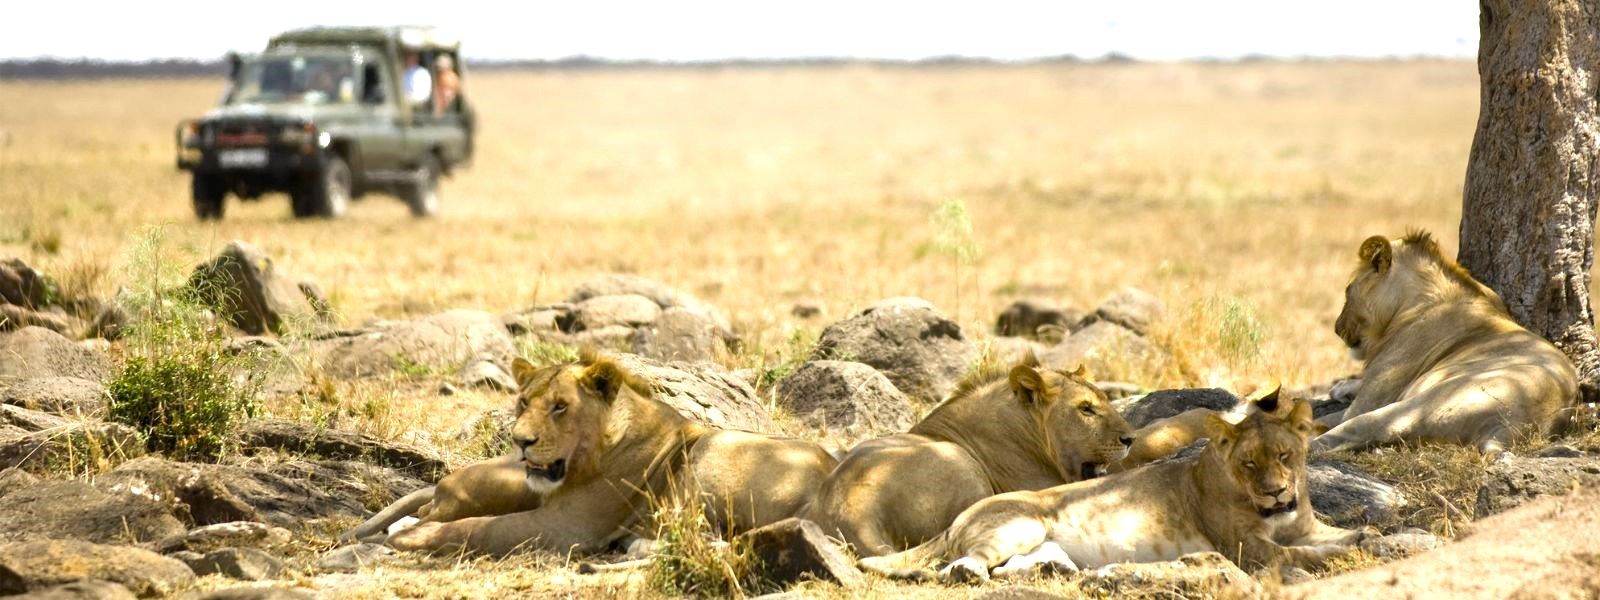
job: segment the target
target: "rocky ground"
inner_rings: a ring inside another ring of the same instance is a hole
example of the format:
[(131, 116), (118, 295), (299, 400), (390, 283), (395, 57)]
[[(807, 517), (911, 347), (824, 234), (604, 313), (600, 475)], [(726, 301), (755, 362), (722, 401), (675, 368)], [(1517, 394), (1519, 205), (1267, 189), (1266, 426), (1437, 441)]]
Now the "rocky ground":
[[(980, 363), (1008, 363), (1031, 351), (1049, 366), (1088, 365), (1134, 427), (1199, 406), (1226, 408), (1238, 399), (1226, 389), (1148, 390), (1140, 386), (1190, 369), (1155, 328), (1167, 312), (1160, 299), (1131, 287), (1084, 311), (1022, 300), (998, 316), (994, 333), (965, 331), (924, 299), (892, 297), (846, 313), (788, 361), (736, 370), (733, 357), (749, 350), (721, 310), (670, 286), (636, 275), (602, 274), (575, 287), (563, 302), (500, 314), (458, 309), (412, 319), (340, 324), (317, 285), (294, 279), (248, 243), (234, 242), (174, 286), (105, 299), (64, 297), (52, 280), (15, 258), (0, 263), (0, 591), (56, 598), (188, 597), (237, 598), (441, 596), (445, 597), (670, 595), (684, 584), (659, 568), (589, 573), (580, 558), (536, 555), (497, 560), (399, 555), (380, 546), (339, 544), (334, 537), (391, 500), (435, 481), (450, 469), (499, 452), (505, 442), (513, 356), (548, 364), (570, 359), (584, 345), (620, 351), (656, 383), (659, 397), (690, 417), (716, 426), (804, 435), (841, 450), (864, 438), (905, 430)], [(1450, 448), (1387, 449), (1368, 454), (1315, 457), (1310, 477), (1314, 502), (1327, 522), (1382, 532), (1327, 572), (1243, 573), (1218, 554), (1194, 555), (1169, 564), (1126, 565), (1028, 583), (1043, 595), (1152, 597), (1280, 594), (1293, 597), (1593, 597), (1600, 592), (1595, 485), (1600, 483), (1600, 439), (1589, 422), (1560, 440), (1528, 442), (1514, 456), (1484, 457)], [(744, 592), (784, 590), (799, 596), (1035, 597), (999, 584), (974, 589), (900, 584), (863, 577), (843, 551), (809, 524), (792, 520), (749, 535), (735, 544), (764, 559), (741, 580)], [(202, 414), (204, 423), (151, 423), (129, 410), (131, 399), (186, 383), (186, 378), (148, 380), (133, 365), (189, 354), (196, 349), (227, 375), (205, 384), (242, 393), (241, 410)], [(1349, 386), (1334, 383), (1301, 391), (1315, 399), (1319, 415), (1343, 408)], [(792, 307), (797, 318), (820, 319), (818, 306), (803, 302)], [(227, 426), (211, 439), (193, 433), (219, 421)], [(192, 439), (215, 442), (216, 452), (182, 442)]]

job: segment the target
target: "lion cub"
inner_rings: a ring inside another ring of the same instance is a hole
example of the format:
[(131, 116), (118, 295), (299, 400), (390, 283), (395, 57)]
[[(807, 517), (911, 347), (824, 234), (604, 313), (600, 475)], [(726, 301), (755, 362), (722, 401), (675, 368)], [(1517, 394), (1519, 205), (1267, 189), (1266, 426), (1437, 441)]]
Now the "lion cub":
[(986, 580), (991, 576), (1014, 576), (1044, 568), (1073, 570), (1115, 563), (1171, 560), (1191, 552), (1218, 551), (1247, 568), (1280, 564), (1308, 567), (1348, 551), (1362, 534), (1329, 526), (1316, 521), (1306, 486), (1306, 446), (1313, 427), (1311, 406), (1302, 400), (1281, 400), (1275, 388), (1254, 401), (1254, 410), (1236, 426), (1219, 419), (1211, 426), (1220, 433), (1198, 456), (1164, 462), (1103, 478), (1034, 491), (1011, 492), (986, 499), (965, 510), (948, 529), (929, 542), (896, 554), (861, 559), (860, 567), (889, 577), (919, 579), (932, 576), (931, 566), (949, 561), (938, 574), (944, 580)]

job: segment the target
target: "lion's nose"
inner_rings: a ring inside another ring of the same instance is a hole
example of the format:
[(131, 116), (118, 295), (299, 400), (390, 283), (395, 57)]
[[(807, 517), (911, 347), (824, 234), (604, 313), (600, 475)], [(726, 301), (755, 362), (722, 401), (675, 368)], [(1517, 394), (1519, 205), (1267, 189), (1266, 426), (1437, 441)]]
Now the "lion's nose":
[(1121, 444), (1125, 447), (1131, 447), (1134, 441), (1134, 438), (1129, 436), (1124, 436), (1119, 439)]
[(1287, 486), (1281, 486), (1275, 489), (1267, 491), (1267, 495), (1275, 498), (1287, 491)]
[(532, 436), (528, 437), (516, 438), (514, 441), (520, 451), (525, 451), (530, 447), (536, 444), (539, 440), (538, 436)]

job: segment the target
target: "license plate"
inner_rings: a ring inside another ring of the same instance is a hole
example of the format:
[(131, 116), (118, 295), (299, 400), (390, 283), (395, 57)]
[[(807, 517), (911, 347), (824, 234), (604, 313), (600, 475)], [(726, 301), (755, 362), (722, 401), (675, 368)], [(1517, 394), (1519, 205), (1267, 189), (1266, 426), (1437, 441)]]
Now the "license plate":
[(218, 163), (220, 167), (227, 169), (265, 167), (268, 161), (268, 154), (265, 148), (222, 150), (218, 156)]

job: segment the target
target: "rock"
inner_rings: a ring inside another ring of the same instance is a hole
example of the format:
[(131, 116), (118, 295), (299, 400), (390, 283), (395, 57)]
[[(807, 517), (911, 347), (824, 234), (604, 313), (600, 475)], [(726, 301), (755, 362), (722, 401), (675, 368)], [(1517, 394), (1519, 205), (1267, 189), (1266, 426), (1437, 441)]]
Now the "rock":
[[(42, 474), (55, 471), (77, 471), (87, 467), (108, 467), (125, 460), (143, 455), (145, 451), (142, 440), (136, 431), (122, 424), (92, 421), (70, 423), (9, 438), (0, 433), (0, 469), (16, 467)], [(7, 409), (24, 410), (13, 407), (0, 405), (0, 411)]]
[(18, 594), (42, 590), (58, 585), (88, 579), (102, 580), (122, 585), (141, 597), (165, 596), (185, 587), (195, 579), (194, 573), (181, 562), (143, 549), (125, 546), (109, 546), (74, 540), (35, 540), (0, 545), (0, 594)]
[(569, 322), (559, 328), (563, 331), (573, 333), (612, 326), (635, 327), (653, 322), (662, 314), (662, 307), (649, 298), (635, 294), (618, 294), (594, 297), (574, 304)]
[(715, 308), (692, 295), (675, 289), (655, 280), (627, 274), (603, 274), (580, 283), (567, 298), (568, 303), (577, 304), (589, 299), (604, 296), (631, 294), (649, 298), (662, 309), (679, 307), (703, 314), (713, 321), (729, 346), (737, 346), (737, 341), (727, 317)]
[(93, 579), (73, 582), (30, 593), (27, 597), (31, 600), (131, 600), (137, 597), (125, 587), (119, 584)]
[(847, 588), (860, 585), (865, 579), (846, 551), (822, 532), (821, 528), (811, 521), (795, 518), (790, 518), (747, 532), (739, 537), (757, 560), (760, 579), (784, 587), (807, 578), (836, 583)]
[(313, 286), (303, 286), (278, 272), (271, 258), (249, 243), (236, 240), (229, 243), (218, 255), (196, 267), (186, 285), (201, 301), (239, 329), (253, 335), (287, 333), (293, 327), (304, 327), (327, 319), (327, 302)]
[(1080, 312), (1063, 308), (1051, 302), (1039, 300), (1018, 300), (1003, 310), (997, 318), (994, 333), (999, 336), (1032, 338), (1038, 336), (1040, 326), (1051, 326), (1067, 330), (1084, 317)]
[(1413, 598), (1591, 599), (1600, 588), (1600, 569), (1595, 566), (1600, 553), (1600, 489), (1582, 489), (1569, 496), (1540, 498), (1516, 509), (1473, 523), (1471, 534), (1436, 549), (1399, 560), (1284, 589), (1278, 596), (1297, 599), (1359, 600), (1368, 599)]
[(1166, 308), (1160, 299), (1147, 292), (1135, 287), (1126, 287), (1104, 299), (1094, 311), (1081, 319), (1073, 330), (1082, 330), (1096, 323), (1107, 322), (1119, 325), (1141, 336), (1148, 334), (1150, 326), (1165, 316)]
[(0, 303), (14, 305), (28, 309), (36, 309), (43, 308), (51, 304), (51, 298), (55, 285), (19, 258), (0, 259)]
[(0, 404), (0, 424), (15, 426), (25, 432), (37, 432), (54, 429), (64, 429), (75, 422), (55, 415), (8, 404)]
[(100, 308), (84, 332), (86, 338), (103, 338), (109, 340), (115, 340), (120, 339), (132, 320), (126, 309), (114, 303), (107, 303)]
[(321, 570), (327, 572), (356, 572), (366, 565), (379, 564), (394, 560), (394, 550), (383, 544), (365, 543), (341, 547), (325, 552), (318, 558), (317, 567)]
[(1583, 450), (1566, 444), (1552, 444), (1536, 452), (1533, 457), (1540, 458), (1579, 458), (1587, 455)]
[(504, 314), (501, 318), (502, 323), (513, 336), (519, 336), (542, 333), (560, 332), (559, 319), (570, 323), (570, 316), (573, 310), (572, 304), (561, 304), (538, 306), (524, 310)]
[(236, 521), (203, 526), (164, 539), (151, 545), (151, 549), (164, 554), (182, 551), (202, 552), (227, 547), (271, 547), (288, 543), (291, 539), (291, 533), (286, 529), (258, 522)]
[(575, 334), (541, 338), (544, 341), (549, 341), (579, 347), (588, 347), (625, 352), (631, 350), (635, 329), (631, 327), (622, 325), (609, 326), (581, 331)]
[(1138, 429), (1158, 420), (1172, 417), (1192, 409), (1202, 408), (1225, 412), (1233, 408), (1241, 399), (1226, 390), (1215, 388), (1158, 390), (1123, 402), (1117, 407), (1132, 428)]
[(246, 581), (257, 581), (275, 579), (283, 571), (284, 565), (282, 561), (262, 551), (249, 548), (222, 548), (185, 562), (195, 574), (201, 576), (218, 574), (234, 579)]
[(863, 438), (906, 431), (916, 422), (909, 400), (882, 374), (866, 364), (843, 361), (823, 360), (804, 363), (776, 384), (775, 395), (777, 402), (811, 426), (842, 434), (853, 442)]
[(21, 469), (14, 468), (0, 469), (0, 499), (10, 493), (36, 485), (40, 481), (39, 478)]
[(1404, 558), (1440, 547), (1443, 543), (1437, 536), (1427, 533), (1400, 533), (1380, 537), (1363, 539), (1360, 544), (1361, 549), (1379, 558), (1390, 560), (1395, 560)]
[(439, 369), (455, 372), (469, 362), (486, 359), (506, 367), (515, 353), (513, 340), (500, 320), (487, 312), (468, 310), (451, 310), (419, 319), (372, 322), (360, 330), (337, 332), (313, 341), (312, 346), (325, 373), (338, 378), (353, 378), (385, 375), (410, 368)]
[(80, 326), (78, 320), (62, 312), (39, 310), (32, 310), (15, 305), (0, 303), (0, 331), (14, 330), (26, 327), (38, 327), (48, 329), (64, 335), (71, 335)]
[(312, 591), (302, 588), (275, 586), (265, 587), (236, 587), (213, 591), (200, 597), (200, 600), (310, 600), (318, 597)]
[(673, 307), (662, 311), (654, 321), (634, 328), (629, 337), (630, 346), (635, 354), (662, 361), (722, 361), (730, 355), (729, 350), (715, 322), (706, 315), (679, 307)]
[(947, 396), (977, 357), (977, 349), (965, 341), (959, 325), (934, 310), (926, 301), (912, 298), (897, 298), (882, 301), (824, 329), (810, 360), (836, 360), (861, 362), (879, 370), (902, 392), (925, 401), (936, 402)]
[(1279, 571), (1279, 579), (1282, 585), (1292, 585), (1306, 582), (1314, 580), (1317, 577), (1309, 571), (1303, 568), (1294, 566), (1283, 566)]
[(1526, 458), (1507, 455), (1492, 463), (1486, 470), (1484, 481), (1478, 490), (1475, 518), (1482, 518), (1508, 510), (1541, 496), (1569, 494), (1577, 487), (1600, 487), (1600, 457), (1562, 458)]
[(460, 372), (463, 385), (474, 388), (481, 388), (499, 392), (512, 393), (517, 391), (517, 385), (515, 379), (500, 366), (489, 360), (479, 360), (468, 365)]
[(812, 300), (796, 301), (791, 307), (791, 313), (794, 317), (802, 319), (809, 319), (821, 316), (824, 312), (823, 305), (820, 301)]
[(616, 356), (627, 369), (653, 383), (653, 398), (668, 404), (684, 416), (715, 427), (756, 432), (773, 432), (776, 428), (762, 400), (748, 382), (735, 376), (721, 367), (710, 363), (661, 362), (629, 354), (620, 354)]
[(1326, 523), (1343, 528), (1354, 529), (1369, 525), (1382, 527), (1400, 521), (1400, 510), (1408, 505), (1408, 500), (1398, 489), (1346, 463), (1327, 460), (1314, 460), (1308, 466), (1307, 474), (1309, 491), (1313, 506)]
[(25, 327), (16, 331), (0, 333), (0, 381), (62, 376), (79, 378), (98, 382), (106, 380), (111, 372), (111, 362), (106, 353), (92, 350), (75, 343), (57, 332), (40, 327)]
[(311, 424), (276, 418), (248, 420), (238, 432), (240, 446), (247, 449), (268, 449), (307, 454), (339, 460), (359, 460), (404, 471), (429, 481), (435, 481), (449, 471), (448, 465), (432, 451), (407, 444), (379, 439), (368, 435), (329, 429), (320, 429)]
[(1069, 600), (1068, 597), (1042, 590), (1024, 587), (1011, 587), (987, 592), (977, 596), (978, 600)]
[(85, 416), (99, 415), (105, 408), (109, 395), (105, 386), (95, 381), (74, 377), (43, 377), (23, 380), (0, 392), (0, 404), (11, 405), (44, 412)]
[(1111, 379), (1136, 383), (1155, 381), (1175, 370), (1174, 362), (1169, 354), (1133, 331), (1112, 322), (1096, 322), (1072, 334), (1061, 343), (1048, 349), (1037, 358), (1047, 367), (1072, 369), (1082, 365), (1087, 366), (1095, 379)]
[(38, 482), (0, 496), (0, 521), (7, 524), (0, 532), (0, 542), (36, 538), (68, 538), (100, 543), (112, 543), (157, 540), (181, 534), (186, 530), (183, 524), (172, 515), (170, 507), (159, 499), (126, 491), (108, 492), (82, 481), (69, 480)]
[(1094, 597), (1254, 597), (1260, 593), (1259, 584), (1220, 553), (1205, 552), (1185, 555), (1174, 561), (1147, 563), (1126, 563), (1112, 564), (1085, 573), (1077, 584), (1088, 595)]
[[(306, 520), (368, 517), (372, 511), (404, 494), (425, 486), (425, 482), (382, 467), (347, 461), (320, 461), (264, 456), (250, 459), (248, 465), (182, 463), (148, 457), (128, 462), (97, 478), (96, 485), (112, 491), (131, 491), (171, 501), (198, 526), (237, 521), (259, 521), (285, 527), (303, 527)], [(151, 536), (145, 539), (161, 539), (166, 536)]]

